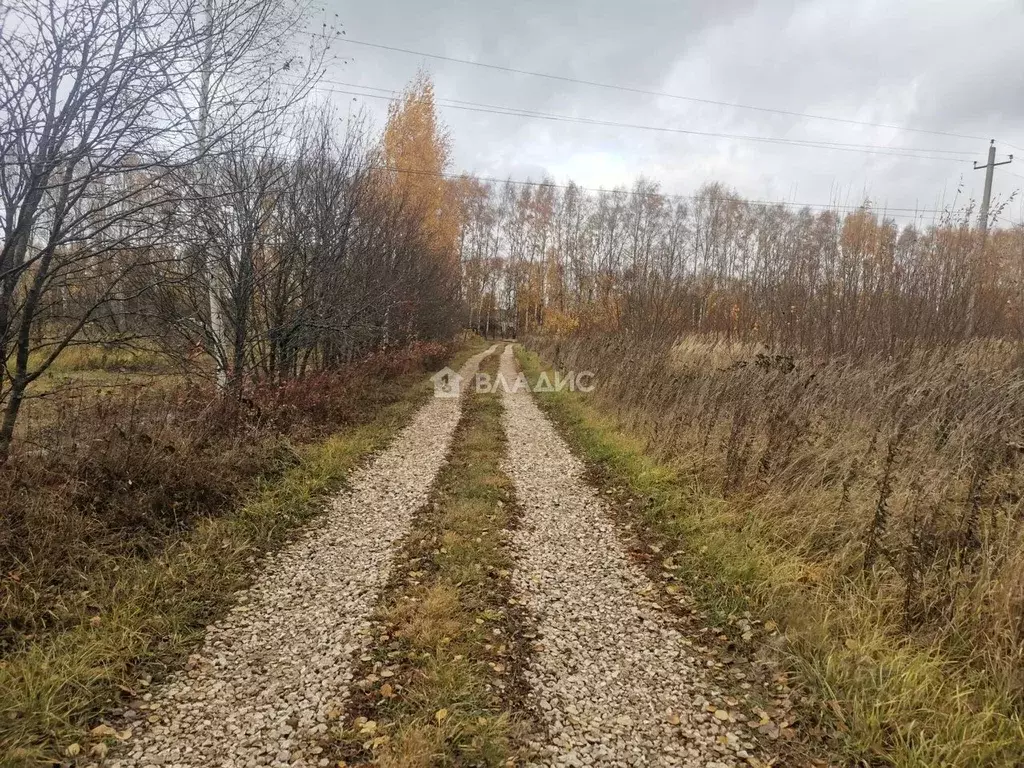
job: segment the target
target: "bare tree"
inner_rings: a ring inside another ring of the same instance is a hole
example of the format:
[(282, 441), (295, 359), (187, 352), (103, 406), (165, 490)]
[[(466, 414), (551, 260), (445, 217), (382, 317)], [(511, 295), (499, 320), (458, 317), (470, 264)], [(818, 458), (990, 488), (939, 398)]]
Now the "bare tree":
[(0, 199), (4, 208), (0, 252), (0, 356), (5, 362), (0, 384), (3, 418), (0, 424), (0, 462), (6, 458), (26, 388), (48, 368), (64, 348), (73, 343), (111, 301), (125, 299), (123, 291), (136, 271), (172, 257), (164, 247), (178, 197), (175, 180), (196, 155), (196, 139), (174, 106), (181, 88), (195, 76), (194, 52), (204, 46), (207, 31), (194, 25), (195, 9), (192, 0), (51, 0), (40, 5), (30, 0), (17, 0), (5, 10), (0, 48)]
[[(326, 24), (312, 33), (308, 28), (310, 5), (304, 0), (203, 0), (202, 20), (206, 33), (197, 63), (201, 76), (180, 94), (179, 106), (184, 114), (197, 116), (193, 126), (199, 147), (193, 190), (195, 221), (202, 222), (211, 208), (222, 210), (219, 202), (209, 199), (222, 191), (211, 185), (216, 156), (223, 152), (237, 162), (242, 153), (266, 136), (268, 126), (279, 128), (291, 109), (302, 101), (323, 72), (323, 66), (338, 30)], [(196, 313), (195, 319), (203, 325), (206, 350), (213, 360), (219, 385), (225, 387), (238, 344), (225, 338), (227, 320), (225, 302), (238, 300), (237, 289), (228, 300), (224, 295), (232, 276), (224, 270), (224, 261), (210, 254), (201, 265), (207, 296), (208, 311)], [(210, 231), (192, 230), (192, 248), (201, 248), (210, 238)], [(301, 35), (309, 41), (301, 56), (295, 39)]]

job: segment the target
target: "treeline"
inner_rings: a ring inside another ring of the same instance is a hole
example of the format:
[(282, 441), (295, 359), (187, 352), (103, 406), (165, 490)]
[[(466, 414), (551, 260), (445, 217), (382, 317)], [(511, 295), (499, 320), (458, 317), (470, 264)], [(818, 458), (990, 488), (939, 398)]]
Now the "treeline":
[(341, 120), (310, 93), (326, 65), (335, 30), (306, 31), (306, 6), (289, 0), (62, 0), (49, 4), (12, 0), (0, 6), (0, 356), (0, 462), (6, 458), (24, 402), (32, 387), (71, 346), (100, 344), (166, 354), (190, 378), (215, 378), (223, 390), (239, 393), (252, 381), (282, 382), (415, 340), (449, 339), (459, 325), (456, 237), (437, 201), (449, 188), (439, 177), (412, 180), (382, 170), (411, 162), (440, 174), (448, 163), (448, 139), (435, 118), (430, 82), (420, 78), (392, 110), (383, 137), (370, 137), (360, 119)]
[(561, 334), (581, 327), (605, 330), (632, 328), (642, 335), (706, 333), (784, 351), (803, 350), (823, 355), (905, 352), (975, 337), (1019, 338), (1024, 330), (1024, 229), (993, 229), (984, 241), (973, 225), (971, 208), (940, 214), (933, 226), (904, 225), (867, 205), (849, 212), (798, 210), (746, 201), (717, 183), (703, 186), (691, 199), (662, 194), (657, 184), (641, 179), (632, 188), (593, 193), (576, 186), (490, 184), (468, 179), (460, 186), (465, 203), (461, 247), (470, 325), (485, 333), (497, 329), (526, 335), (542, 329)]

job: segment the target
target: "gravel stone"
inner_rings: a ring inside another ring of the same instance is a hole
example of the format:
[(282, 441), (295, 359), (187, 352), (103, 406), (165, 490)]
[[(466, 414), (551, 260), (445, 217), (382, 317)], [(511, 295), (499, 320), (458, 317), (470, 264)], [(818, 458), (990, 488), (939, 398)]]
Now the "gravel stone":
[[(716, 689), (704, 665), (708, 662), (686, 646), (677, 621), (650, 597), (655, 587), (640, 568), (629, 560), (604, 503), (584, 480), (584, 468), (526, 391), (503, 392), (504, 420), (509, 449), (503, 468), (512, 480), (524, 516), (511, 541), (517, 563), (512, 583), (537, 621), (539, 636), (526, 672), (535, 710), (547, 733), (532, 736), (537, 744), (529, 764), (539, 766), (686, 766), (712, 768), (745, 764), (733, 725), (704, 715)], [(501, 371), (506, 381), (515, 381), (517, 369), (510, 345), (501, 356)]]
[[(121, 768), (148, 766), (188, 767), (270, 765), (311, 766), (323, 763), (310, 749), (317, 735), (326, 731), (325, 723), (340, 717), (353, 674), (351, 657), (368, 644), (369, 616), (390, 571), (395, 549), (407, 532), (413, 512), (427, 501), (432, 482), (444, 463), (461, 411), (461, 398), (432, 398), (386, 450), (352, 475), (350, 489), (333, 500), (328, 513), (296, 541), (268, 560), (252, 587), (238, 595), (237, 603), (225, 619), (207, 629), (204, 645), (182, 670), (145, 697), (147, 718), (107, 764)], [(470, 359), (459, 373), (468, 381), (490, 348)]]

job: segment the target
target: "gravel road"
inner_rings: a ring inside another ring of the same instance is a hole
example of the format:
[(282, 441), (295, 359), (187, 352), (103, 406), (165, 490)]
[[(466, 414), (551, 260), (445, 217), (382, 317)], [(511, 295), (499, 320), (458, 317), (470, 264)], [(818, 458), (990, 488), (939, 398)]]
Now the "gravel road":
[[(351, 656), (363, 646), (369, 616), (381, 587), (387, 580), (395, 548), (407, 531), (413, 512), (427, 501), (429, 490), (446, 457), (461, 410), (459, 399), (432, 398), (386, 450), (351, 478), (351, 488), (333, 501), (330, 510), (309, 532), (268, 561), (253, 587), (239, 595), (238, 604), (224, 620), (208, 629), (203, 648), (189, 660), (187, 668), (147, 695), (125, 717), (133, 722), (134, 737), (108, 764), (125, 768), (137, 766), (326, 766), (314, 744), (331, 719), (340, 715), (351, 679)], [(459, 373), (468, 378), (493, 348), (470, 359)]]
[[(656, 587), (627, 556), (604, 504), (583, 480), (583, 467), (527, 392), (504, 393), (504, 423), (510, 447), (503, 468), (513, 481), (523, 518), (511, 544), (518, 564), (513, 576), (514, 586), (537, 622), (539, 639), (525, 675), (532, 690), (532, 705), (547, 731), (532, 742), (532, 764), (548, 766), (743, 766), (753, 746), (717, 702), (721, 695), (705, 670), (708, 664), (685, 645), (677, 624), (651, 597)], [(518, 371), (509, 346), (501, 357), (501, 373), (512, 383)]]

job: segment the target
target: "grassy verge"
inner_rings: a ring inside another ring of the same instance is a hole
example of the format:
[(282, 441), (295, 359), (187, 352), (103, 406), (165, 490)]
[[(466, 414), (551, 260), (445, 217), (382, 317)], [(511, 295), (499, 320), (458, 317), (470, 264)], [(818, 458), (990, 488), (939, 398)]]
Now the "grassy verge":
[[(430, 386), (423, 375), (410, 375), (393, 382), (395, 395), (364, 423), (298, 450), (299, 461), (271, 482), (264, 482), (240, 508), (222, 517), (205, 520), (167, 543), (157, 557), (122, 557), (88, 574), (82, 609), (77, 621), (65, 620), (61, 631), (25, 638), (20, 648), (0, 660), (0, 765), (40, 764), (79, 753), (102, 755), (106, 729), (87, 734), (87, 729), (124, 694), (135, 695), (177, 663), (201, 638), (204, 627), (217, 619), (231, 605), (233, 593), (248, 584), (262, 555), (283, 545), (300, 526), (316, 517), (322, 510), (321, 498), (340, 489), (350, 471), (368, 455), (384, 446), (429, 396)], [(458, 356), (463, 359), (482, 346), (478, 343)]]
[[(624, 432), (599, 398), (564, 391), (538, 394), (540, 403), (586, 459), (600, 466), (609, 484), (627, 487), (631, 495), (645, 502), (636, 508), (637, 523), (667, 551), (675, 552), (673, 566), (706, 612), (724, 618), (749, 609), (782, 628), (781, 655), (803, 684), (821, 702), (821, 719), (838, 734), (849, 758), (892, 766), (1017, 766), (1024, 751), (1024, 730), (1018, 713), (995, 685), (963, 664), (954, 663), (936, 649), (893, 633), (887, 616), (870, 594), (870, 586), (855, 579), (826, 580), (812, 563), (780, 547), (765, 523), (748, 513), (741, 497), (728, 500), (706, 493), (690, 475), (649, 455), (642, 435)], [(520, 362), (530, 378), (537, 376), (544, 365), (535, 355), (519, 351)]]
[[(377, 766), (498, 766), (515, 763), (517, 719), (508, 711), (522, 691), (518, 663), (522, 621), (508, 596), (511, 563), (503, 545), (505, 532), (517, 519), (510, 483), (498, 466), (505, 449), (500, 400), (497, 394), (472, 394), (469, 398), (454, 439), (451, 459), (439, 477), (430, 503), (417, 514), (376, 618), (376, 648), (362, 660), (345, 729), (337, 734), (330, 751), (350, 764), (372, 763)], [(499, 357), (493, 354), (481, 368), (494, 374)]]

